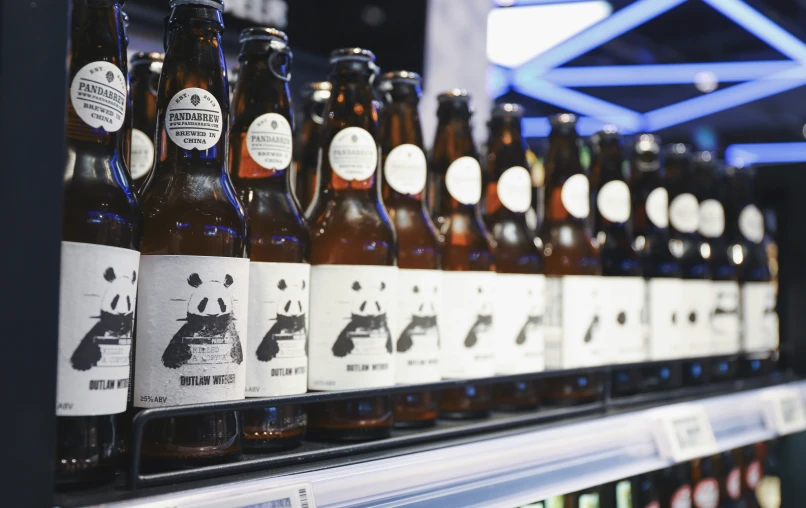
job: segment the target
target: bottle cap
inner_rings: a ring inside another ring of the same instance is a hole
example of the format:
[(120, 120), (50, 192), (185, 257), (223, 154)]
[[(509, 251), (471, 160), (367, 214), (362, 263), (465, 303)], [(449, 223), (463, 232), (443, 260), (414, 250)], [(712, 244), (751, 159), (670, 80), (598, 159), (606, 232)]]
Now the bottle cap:
[(375, 56), (373, 52), (369, 50), (355, 47), (351, 48), (345, 48), (337, 49), (331, 52), (329, 60), (331, 64), (344, 60), (358, 60), (370, 62), (375, 62)]

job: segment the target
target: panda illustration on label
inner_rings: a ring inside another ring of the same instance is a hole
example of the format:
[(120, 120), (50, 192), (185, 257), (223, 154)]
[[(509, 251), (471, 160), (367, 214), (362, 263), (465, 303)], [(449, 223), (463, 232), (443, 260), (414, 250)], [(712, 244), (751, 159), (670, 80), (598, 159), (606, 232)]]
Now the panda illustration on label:
[(410, 323), (405, 327), (397, 341), (396, 346), (396, 351), (402, 353), (408, 351), (413, 345), (413, 337), (435, 336), (437, 342), (436, 346), (439, 347), (439, 337), (437, 325), (437, 313), (436, 309), (435, 296), (437, 292), (437, 287), (433, 287), (433, 295), (428, 292), (425, 288), (421, 289), (418, 285), (413, 285), (412, 290), (418, 301), (417, 305), (412, 314)]
[[(129, 349), (131, 345), (136, 288), (137, 273), (133, 270), (131, 276), (117, 277), (113, 268), (108, 266), (103, 275), (104, 279), (110, 283), (102, 298), (99, 320), (87, 333), (81, 341), (71, 357), (71, 363), (74, 370), (85, 371), (99, 365), (122, 366), (129, 364)], [(124, 350), (117, 346), (126, 346)]]
[(377, 289), (373, 288), (363, 288), (358, 281), (354, 281), (351, 288), (355, 293), (349, 322), (340, 333), (332, 348), (332, 353), (337, 357), (344, 357), (350, 354), (380, 354), (384, 348), (387, 353), (392, 353), (392, 337), (387, 321), (387, 303), (386, 284), (382, 281)]
[(493, 318), (493, 312), (492, 307), (488, 299), (484, 293), (483, 288), (479, 286), (477, 289), (479, 306), (477, 312), (477, 316), (476, 320), (471, 327), (464, 341), (465, 348), (473, 348), (478, 342), (478, 336), (488, 333), (492, 326)]
[(235, 282), (230, 274), (225, 275), (224, 282), (213, 280), (203, 282), (197, 273), (192, 273), (187, 280), (188, 284), (195, 289), (188, 302), (186, 318), (178, 319), (186, 322), (173, 337), (162, 355), (162, 363), (166, 368), (176, 369), (187, 364), (214, 364), (235, 363), (239, 364), (244, 360), (241, 345), (234, 321), (232, 298), (228, 289)]
[(515, 341), (517, 345), (522, 345), (526, 343), (528, 337), (533, 334), (538, 333), (542, 324), (543, 318), (542, 310), (539, 302), (535, 302), (533, 290), (529, 288), (528, 293), (531, 304), (528, 312), (527, 319), (517, 336)]
[(591, 343), (596, 334), (600, 325), (600, 311), (599, 306), (598, 291), (594, 290), (592, 291), (593, 297), (593, 306), (594, 310), (593, 315), (590, 322), (587, 327), (584, 337), (584, 343)]
[(710, 315), (710, 322), (713, 332), (718, 335), (725, 335), (731, 333), (738, 333), (737, 329), (738, 325), (738, 303), (738, 285), (735, 291), (720, 290), (716, 292), (716, 305)]
[(267, 362), (276, 357), (283, 349), (282, 344), (292, 344), (284, 341), (307, 340), (306, 320), (304, 300), (304, 292), (306, 285), (304, 279), (299, 286), (289, 286), (284, 279), (280, 279), (277, 286), (282, 293), (282, 299), (277, 303), (276, 321), (263, 338), (255, 353), (259, 361)]

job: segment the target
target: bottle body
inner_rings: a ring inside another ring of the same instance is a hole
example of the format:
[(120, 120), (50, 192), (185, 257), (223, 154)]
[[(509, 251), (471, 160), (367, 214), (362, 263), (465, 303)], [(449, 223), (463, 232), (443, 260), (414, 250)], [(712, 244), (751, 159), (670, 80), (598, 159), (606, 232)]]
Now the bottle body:
[(312, 201), (318, 186), (318, 157), (321, 146), (320, 135), (324, 121), (324, 109), (331, 94), (331, 84), (327, 82), (308, 83), (303, 89), (303, 115), (296, 134), (294, 157), (295, 174), (293, 178), (294, 184), (294, 190), (302, 210), (305, 211)]

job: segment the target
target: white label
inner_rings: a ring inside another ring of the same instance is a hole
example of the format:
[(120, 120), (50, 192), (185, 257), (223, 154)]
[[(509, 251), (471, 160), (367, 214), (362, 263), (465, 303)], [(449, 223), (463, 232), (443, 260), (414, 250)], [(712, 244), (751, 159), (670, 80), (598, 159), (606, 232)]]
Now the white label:
[(776, 297), (775, 286), (770, 282), (748, 282), (743, 284), (741, 289), (742, 327), (742, 351), (750, 353), (757, 352), (768, 352), (777, 349), (779, 345), (779, 319), (775, 309), (776, 303)]
[(578, 508), (599, 508), (599, 493), (588, 493), (579, 495), (578, 500)]
[(114, 414), (126, 411), (130, 371), (130, 358), (139, 269), (139, 252), (128, 249), (64, 241), (61, 250), (59, 328), (59, 351), (57, 365), (58, 379), (56, 416), (81, 416)]
[(679, 231), (683, 233), (692, 233), (697, 231), (700, 219), (698, 202), (696, 197), (689, 193), (679, 195), (672, 200), (669, 207), (669, 218), (672, 226)]
[(396, 383), (401, 384), (413, 384), (439, 381), (441, 377), (439, 364), (440, 354), (439, 350), (440, 342), (439, 324), (442, 293), (442, 272), (437, 270), (399, 269), (398, 290), (396, 307), (399, 313), (395, 328), (392, 329), (395, 343), (396, 373)]
[(307, 392), (307, 358), (306, 349), (309, 325), (310, 265), (302, 263), (284, 263), (250, 262), (247, 353), (246, 358), (246, 386), (245, 393), (247, 397), (264, 397), (299, 394)]
[(682, 279), (666, 278), (652, 278), (646, 282), (649, 314), (649, 361), (665, 360), (682, 358), (686, 356), (686, 342), (681, 329), (681, 312), (680, 303), (683, 299), (683, 283)]
[(247, 305), (249, 277), (249, 260), (240, 258), (175, 255), (143, 255), (140, 261), (141, 275), (137, 321), (137, 340), (135, 370), (134, 407), (177, 406), (187, 404), (244, 399), (245, 367), (243, 353), (247, 336)]
[(102, 128), (107, 132), (116, 132), (122, 128), (124, 122), (127, 98), (127, 81), (122, 71), (114, 64), (104, 61), (96, 61), (83, 66), (76, 74), (72, 81), (70, 89), (70, 97), (71, 103), (77, 115), (92, 128)]
[(214, 147), (221, 137), (223, 126), (222, 110), (215, 96), (206, 90), (199, 88), (186, 88), (174, 95), (167, 106), (165, 116), (165, 128), (170, 139), (177, 145), (186, 150), (197, 149), (203, 151)]
[(524, 213), (531, 207), (531, 177), (528, 171), (522, 167), (516, 166), (508, 169), (501, 175), (497, 183), (497, 194), (500, 201), (504, 207), (513, 212), (518, 213)]
[(717, 508), (719, 504), (719, 485), (716, 479), (712, 478), (704, 478), (695, 485), (692, 495), (693, 504), (697, 508)]
[(424, 152), (418, 146), (411, 144), (404, 144), (391, 149), (385, 161), (384, 172), (387, 183), (396, 191), (403, 194), (412, 195), (418, 194), (423, 191), (426, 183), (427, 164)]
[(726, 490), (729, 497), (734, 500), (739, 500), (741, 495), (741, 472), (739, 467), (733, 467), (727, 476), (726, 483)]
[(628, 480), (624, 480), (617, 483), (615, 487), (616, 508), (633, 508), (631, 482)]
[(685, 346), (684, 351), (688, 357), (702, 357), (710, 354), (711, 338), (710, 316), (714, 299), (711, 281), (705, 280), (684, 280), (680, 312), (678, 319), (680, 330), (685, 340)]
[(131, 175), (134, 180), (138, 180), (146, 176), (153, 166), (155, 153), (153, 142), (147, 135), (134, 127), (132, 131), (130, 169)]
[(714, 454), (717, 450), (715, 437), (706, 411), (702, 406), (681, 404), (657, 410), (654, 417), (658, 424), (653, 427), (660, 451), (664, 457), (672, 459), (676, 462), (681, 462)]
[(765, 425), (779, 435), (792, 434), (806, 430), (806, 412), (800, 390), (786, 387), (780, 387), (767, 390), (763, 394)]
[(763, 215), (755, 205), (748, 205), (741, 210), (738, 221), (740, 231), (745, 238), (752, 242), (758, 244), (762, 242), (764, 237), (764, 222)]
[(587, 276), (566, 276), (562, 277), (547, 277), (546, 286), (546, 306), (544, 334), (547, 368), (561, 369), (604, 365), (607, 361), (607, 345), (600, 331), (601, 311), (600, 307), (599, 284), (601, 277)]
[(630, 219), (631, 201), (629, 188), (625, 182), (618, 180), (613, 180), (605, 184), (600, 190), (597, 197), (597, 207), (601, 215), (607, 220), (613, 223), (624, 223)]
[(704, 236), (710, 238), (717, 238), (723, 234), (725, 226), (725, 216), (723, 206), (716, 200), (712, 199), (708, 199), (700, 203), (699, 214), (699, 232)]
[(229, 495), (225, 498), (217, 497), (215, 493), (197, 494), (190, 494), (186, 500), (181, 500), (177, 503), (172, 501), (171, 506), (177, 508), (310, 508), (316, 508), (313, 495), (313, 489), (309, 483), (304, 483), (266, 489), (242, 494)]
[(729, 355), (739, 353), (740, 349), (739, 297), (739, 287), (736, 281), (713, 281), (712, 286), (712, 292), (714, 299), (710, 316), (711, 338), (712, 342), (709, 355)]
[(647, 353), (641, 320), (641, 315), (644, 304), (645, 279), (638, 277), (602, 277), (599, 281), (600, 318), (599, 322), (600, 328), (599, 332), (602, 340), (607, 342), (604, 350), (607, 354), (606, 363), (612, 364), (641, 362), (646, 359)]
[(672, 497), (670, 501), (670, 508), (691, 508), (691, 489), (689, 485), (683, 485), (676, 490)]
[(442, 322), (446, 324), (441, 330), (441, 358), (440, 362), (443, 379), (488, 377), (495, 374), (496, 360), (495, 356), (497, 336), (494, 329), (493, 310), (496, 274), (492, 272), (472, 271), (445, 271), (443, 275)]
[(745, 482), (747, 486), (751, 489), (755, 489), (757, 486), (762, 475), (762, 469), (761, 464), (759, 460), (753, 460), (747, 467), (745, 473)]
[(348, 181), (359, 181), (368, 179), (376, 172), (378, 161), (378, 148), (372, 135), (367, 131), (359, 127), (346, 127), (337, 133), (332, 140), (328, 150), (329, 161), (332, 168), (338, 176)]
[(651, 191), (647, 197), (646, 204), (646, 212), (649, 219), (656, 227), (663, 228), (668, 227), (669, 221), (669, 213), (668, 194), (666, 188), (658, 187)]
[(537, 372), (545, 369), (543, 322), (545, 310), (545, 276), (539, 275), (497, 273), (496, 278), (496, 287), (493, 318), (498, 344), (496, 350), (498, 374), (515, 374)]
[(392, 331), (396, 326), (397, 308), (395, 301), (397, 290), (398, 268), (392, 266), (337, 265), (320, 265), (311, 267), (311, 325), (309, 337), (309, 389), (326, 391), (389, 386), (395, 383)]
[(266, 113), (256, 118), (249, 127), (247, 133), (247, 149), (250, 156), (257, 164), (266, 169), (281, 170), (287, 168), (290, 164), (292, 159), (293, 143), (291, 126), (285, 117), (276, 113)]
[(481, 195), (481, 169), (478, 161), (474, 157), (464, 156), (455, 160), (448, 168), (446, 174), (446, 186), (451, 196), (462, 204), (469, 205), (474, 205), (479, 202)]
[(587, 218), (590, 212), (589, 193), (589, 182), (587, 177), (582, 174), (575, 174), (568, 178), (561, 189), (561, 200), (564, 207), (573, 217), (581, 219)]

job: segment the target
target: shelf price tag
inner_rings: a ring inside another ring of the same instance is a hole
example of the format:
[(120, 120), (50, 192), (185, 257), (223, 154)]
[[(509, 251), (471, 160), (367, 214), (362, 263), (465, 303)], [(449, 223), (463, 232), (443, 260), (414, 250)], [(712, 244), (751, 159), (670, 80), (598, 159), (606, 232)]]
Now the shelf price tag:
[(771, 389), (762, 395), (762, 399), (764, 403), (764, 415), (766, 427), (774, 431), (780, 435), (790, 434), (806, 430), (806, 410), (803, 399), (799, 390), (785, 387)]
[(703, 407), (698, 405), (681, 405), (659, 410), (656, 415), (654, 428), (657, 442), (662, 455), (677, 462), (681, 462), (713, 454), (717, 452), (716, 440), (707, 413)]
[(230, 496), (225, 499), (211, 499), (207, 501), (195, 500), (187, 504), (180, 503), (177, 507), (186, 508), (238, 508), (316, 508), (311, 485), (307, 483), (301, 483), (274, 488), (258, 490), (259, 491)]

